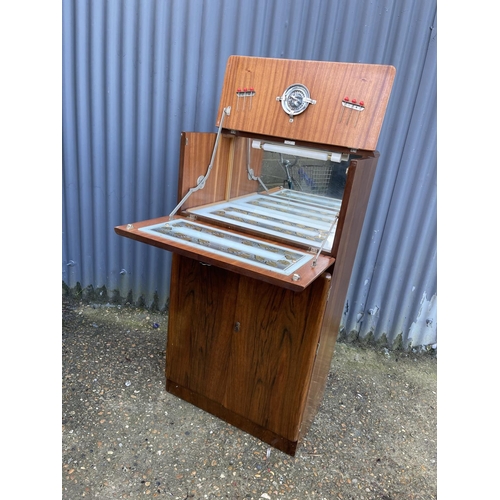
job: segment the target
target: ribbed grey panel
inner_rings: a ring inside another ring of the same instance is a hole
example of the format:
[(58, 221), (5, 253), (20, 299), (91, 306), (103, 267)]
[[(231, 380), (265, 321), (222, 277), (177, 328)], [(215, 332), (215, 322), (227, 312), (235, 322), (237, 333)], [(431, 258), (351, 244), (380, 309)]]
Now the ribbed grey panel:
[(368, 214), (346, 304), (343, 325), (346, 331), (364, 337), (370, 333), (377, 339), (385, 335), (391, 344), (401, 333), (403, 342), (418, 345), (436, 342), (436, 0), (365, 1), (290, 0), (63, 0), (63, 282), (71, 288), (105, 288), (111, 293), (164, 308), (169, 300), (170, 253), (115, 235), (114, 226), (169, 214), (176, 204), (180, 133), (184, 131), (215, 131), (216, 116), (226, 62), (230, 54), (394, 65), (398, 71), (378, 147), (381, 154)]
[(357, 332), (361, 338), (371, 334), (377, 339), (386, 336), (391, 345), (401, 334), (401, 341), (405, 346), (435, 344), (437, 321), (435, 308), (437, 299), (436, 242), (436, 99), (436, 19), (427, 19), (428, 43), (413, 43), (422, 26), (407, 24), (406, 38), (399, 37), (399, 43), (409, 48), (408, 54), (397, 66), (398, 74), (378, 148), (382, 153), (370, 203), (345, 309), (344, 326), (346, 333)]

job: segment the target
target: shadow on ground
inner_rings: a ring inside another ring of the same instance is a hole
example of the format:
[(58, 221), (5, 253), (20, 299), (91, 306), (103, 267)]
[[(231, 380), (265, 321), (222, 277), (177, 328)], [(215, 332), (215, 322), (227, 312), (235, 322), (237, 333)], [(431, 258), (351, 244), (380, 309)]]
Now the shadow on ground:
[(145, 498), (174, 499), (276, 499), (429, 500), (437, 497), (436, 393), (437, 361), (435, 353), (407, 353), (338, 342), (328, 379), (324, 398), (313, 425), (293, 458), (166, 392), (164, 373), (167, 315), (125, 305), (93, 304), (62, 296), (62, 499), (93, 498), (110, 499)]

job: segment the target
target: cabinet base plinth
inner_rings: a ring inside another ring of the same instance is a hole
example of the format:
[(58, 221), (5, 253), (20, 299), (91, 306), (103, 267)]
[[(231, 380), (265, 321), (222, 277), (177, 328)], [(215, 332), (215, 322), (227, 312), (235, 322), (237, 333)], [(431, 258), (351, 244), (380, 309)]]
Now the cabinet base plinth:
[(166, 385), (166, 391), (219, 418), (281, 451), (294, 457), (297, 449), (298, 441), (292, 441), (276, 434), (273, 432), (226, 408), (222, 405), (190, 390), (168, 379)]

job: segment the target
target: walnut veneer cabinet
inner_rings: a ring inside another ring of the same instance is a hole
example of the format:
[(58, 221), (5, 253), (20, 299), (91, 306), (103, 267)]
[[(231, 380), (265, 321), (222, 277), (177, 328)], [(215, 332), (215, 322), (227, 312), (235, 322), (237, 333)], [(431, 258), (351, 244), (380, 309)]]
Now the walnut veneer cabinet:
[(393, 66), (232, 56), (228, 60), (218, 112), (216, 133), (182, 133), (177, 205), (169, 215), (115, 227), (117, 234), (173, 252), (166, 357), (166, 387), (167, 391), (215, 415), (288, 454), (294, 455), (321, 403), (379, 155), (376, 146), (395, 75)]

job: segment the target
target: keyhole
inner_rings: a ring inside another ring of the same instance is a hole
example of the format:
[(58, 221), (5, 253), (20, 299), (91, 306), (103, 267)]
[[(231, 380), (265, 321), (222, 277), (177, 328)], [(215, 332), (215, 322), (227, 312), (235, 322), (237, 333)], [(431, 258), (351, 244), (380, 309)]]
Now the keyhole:
[(240, 330), (240, 323), (238, 322), (236, 322), (234, 326), (234, 330), (235, 332), (239, 332)]

